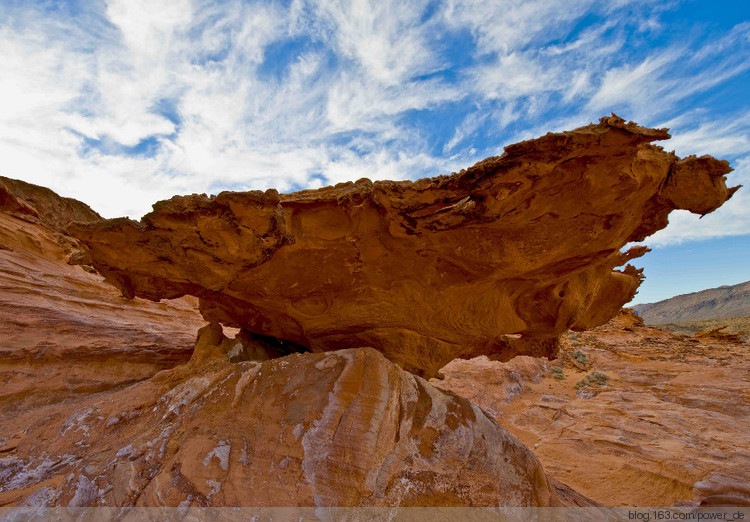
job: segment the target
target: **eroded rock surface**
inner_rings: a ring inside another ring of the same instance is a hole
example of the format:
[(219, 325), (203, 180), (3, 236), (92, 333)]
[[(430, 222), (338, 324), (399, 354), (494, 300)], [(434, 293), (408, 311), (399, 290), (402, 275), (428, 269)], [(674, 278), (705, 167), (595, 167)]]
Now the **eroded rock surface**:
[(161, 370), (186, 362), (191, 357), (196, 330), (205, 324), (198, 312), (196, 298), (189, 297), (157, 303), (141, 299), (125, 300), (121, 294), (88, 267), (68, 264), (83, 260), (85, 255), (75, 239), (60, 232), (73, 220), (97, 221), (102, 219), (82, 203), (60, 197), (50, 190), (21, 182), (0, 178), (0, 408), (2, 416), (40, 404), (60, 402), (72, 396), (96, 392), (149, 377)]
[[(538, 367), (490, 361), (485, 358), (454, 361), (441, 370), (446, 379), (430, 381), (435, 385), (470, 399), (536, 452), (547, 473), (596, 501), (611, 506), (732, 505), (750, 507), (750, 345), (711, 337), (691, 338), (647, 327), (630, 311), (593, 331), (564, 335), (558, 359), (551, 361), (538, 360)], [(594, 372), (607, 378), (589, 379)]]
[[(283, 340), (240, 331), (230, 340), (216, 322), (202, 328), (196, 344), (195, 333), (204, 323), (193, 297), (155, 303), (136, 298), (128, 301), (88, 267), (69, 264), (81, 245), (60, 231), (81, 215), (100, 220), (80, 206), (40, 187), (20, 183), (25, 192), (6, 190), (0, 213), (0, 506), (236, 506), (591, 505), (590, 501), (545, 475), (536, 457), (475, 405), (439, 390), (366, 348), (319, 354), (286, 354), (300, 350)], [(56, 219), (44, 218), (36, 207), (57, 208)]]
[(517, 355), (555, 355), (556, 336), (570, 328), (591, 328), (607, 321), (634, 295), (642, 275), (631, 266), (615, 269), (647, 251), (644, 246), (620, 253), (626, 243), (641, 240), (667, 225), (667, 215), (676, 208), (706, 214), (719, 206), (735, 192), (724, 185), (729, 163), (706, 156), (681, 159), (649, 143), (670, 137), (665, 129), (647, 129), (613, 116), (593, 125), (509, 146), (502, 156), (489, 158), (460, 173), (412, 182), (362, 181), (282, 195), (274, 191), (182, 196), (159, 202), (140, 222), (123, 219), (77, 225), (71, 230), (89, 249), (94, 266), (127, 296), (155, 299), (197, 296), (206, 319), (295, 343), (313, 352), (369, 345), (406, 369), (429, 377), (453, 358), (486, 355), (503, 361)]
[(37, 223), (57, 232), (64, 232), (71, 222), (88, 223), (100, 222), (104, 219), (86, 204), (74, 199), (61, 197), (50, 189), (21, 181), (0, 176), (0, 211), (13, 215), (25, 221)]
[(188, 364), (164, 371), (140, 383), (4, 417), (0, 445), (0, 505), (71, 506), (493, 506), (537, 506), (592, 505), (590, 501), (547, 477), (533, 454), (478, 407), (457, 396), (437, 390), (426, 381), (397, 367), (372, 348), (354, 349), (318, 354), (295, 354), (266, 361), (228, 362), (231, 345), (213, 325), (201, 330), (194, 357)]

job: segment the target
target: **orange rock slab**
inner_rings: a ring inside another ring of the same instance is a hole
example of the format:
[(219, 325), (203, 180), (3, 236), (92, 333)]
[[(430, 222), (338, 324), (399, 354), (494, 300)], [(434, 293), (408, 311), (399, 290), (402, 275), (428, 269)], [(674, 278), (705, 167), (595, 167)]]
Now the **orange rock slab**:
[(372, 348), (353, 349), (317, 354), (295, 354), (266, 361), (228, 362), (221, 331), (210, 326), (201, 330), (192, 361), (133, 385), (18, 413), (4, 419), (0, 444), (0, 506), (257, 506), (542, 506), (595, 505), (590, 501), (546, 476), (534, 454), (475, 405), (462, 398), (438, 390), (424, 380), (397, 367)]
[[(750, 344), (709, 336), (698, 338), (679, 336), (647, 326), (629, 309), (608, 323), (591, 331), (562, 336), (561, 349), (556, 360), (518, 358), (506, 363), (479, 358), (453, 361), (441, 370), (445, 379), (429, 381), (438, 388), (455, 393), (478, 405), (533, 451), (543, 464), (545, 472), (597, 502), (612, 507), (653, 506), (685, 506), (692, 510), (702, 506), (750, 506)], [(594, 371), (610, 377), (603, 384), (577, 385)]]
[(38, 405), (57, 402), (145, 379), (162, 370), (188, 361), (194, 348), (195, 331), (205, 324), (197, 309), (197, 299), (190, 297), (156, 303), (141, 299), (128, 300), (89, 267), (70, 264), (83, 258), (83, 251), (74, 239), (60, 232), (73, 220), (87, 219), (94, 221), (103, 219), (82, 203), (58, 196), (48, 189), (0, 177), (0, 417)]
[(314, 352), (370, 345), (409, 371), (429, 377), (452, 359), (485, 355), (503, 361), (517, 355), (553, 356), (557, 349), (556, 336), (570, 328), (587, 329), (607, 322), (634, 294), (643, 276), (634, 268), (615, 269), (648, 250), (643, 246), (622, 253), (620, 249), (665, 227), (672, 209), (685, 209), (703, 214), (719, 207), (737, 188), (727, 189), (724, 175), (731, 170), (727, 162), (708, 157), (682, 159), (650, 143), (670, 137), (666, 130), (643, 128), (613, 116), (588, 126), (516, 144), (460, 173), (415, 181), (360, 181), (282, 195), (275, 191), (179, 196), (158, 203), (139, 223), (125, 218), (72, 226), (71, 231), (87, 247), (95, 268), (126, 295), (156, 300), (191, 295), (199, 297), (204, 318), (258, 334), (286, 340)]

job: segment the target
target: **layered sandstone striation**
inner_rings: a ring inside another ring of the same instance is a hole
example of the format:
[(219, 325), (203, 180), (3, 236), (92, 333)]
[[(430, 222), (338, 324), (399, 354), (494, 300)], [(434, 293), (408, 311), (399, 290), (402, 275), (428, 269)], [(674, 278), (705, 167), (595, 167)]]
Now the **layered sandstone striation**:
[(438, 390), (422, 379), (397, 367), (372, 348), (364, 348), (317, 354), (295, 354), (266, 361), (229, 362), (231, 345), (214, 324), (201, 329), (192, 361), (128, 387), (24, 411), (4, 419), (0, 441), (0, 505), (31, 506), (409, 506), (550, 506), (595, 505), (547, 476), (533, 453), (470, 401)]
[[(124, 297), (87, 266), (70, 264), (85, 258), (77, 241), (61, 232), (83, 207), (39, 187), (18, 183), (25, 193), (6, 190), (0, 215), (0, 507), (15, 507), (7, 516), (27, 516), (26, 507), (145, 506), (399, 506), (442, 505), (467, 506), (536, 506), (593, 505), (589, 500), (546, 475), (535, 456), (478, 407), (403, 370), (369, 347), (331, 353), (283, 355), (293, 350), (285, 340), (239, 331), (231, 340), (219, 324), (213, 322), (194, 333), (205, 322), (188, 297), (159, 303)], [(58, 208), (56, 219), (45, 218), (39, 207)]]
[[(441, 370), (445, 378), (430, 383), (473, 401), (535, 452), (547, 473), (597, 502), (611, 506), (732, 505), (750, 507), (750, 344), (709, 336), (686, 337), (644, 326), (639, 317), (627, 310), (608, 323), (589, 332), (565, 334), (557, 360), (515, 360), (505, 363), (480, 358), (453, 361)], [(585, 381), (594, 372), (608, 377)]]
[(308, 350), (314, 352), (370, 345), (409, 371), (429, 377), (453, 358), (484, 355), (505, 361), (516, 355), (553, 356), (557, 349), (556, 336), (570, 328), (587, 329), (607, 322), (634, 294), (643, 276), (632, 266), (616, 269), (648, 250), (643, 246), (620, 252), (627, 243), (640, 241), (666, 225), (671, 210), (684, 209), (703, 214), (718, 208), (736, 189), (724, 185), (730, 164), (708, 156), (680, 158), (650, 143), (670, 137), (665, 129), (647, 129), (613, 116), (589, 126), (516, 144), (460, 173), (415, 181), (360, 181), (282, 195), (274, 191), (181, 196), (159, 202), (139, 223), (125, 218), (74, 225), (71, 233), (87, 246), (94, 267), (127, 296), (156, 300), (190, 295), (198, 297), (204, 318), (283, 341), (290, 351)]
[(103, 219), (84, 204), (74, 200), (60, 197), (48, 189), (0, 177), (0, 410), (3, 416), (41, 404), (59, 402), (78, 395), (101, 391), (149, 377), (161, 370), (189, 360), (194, 346), (195, 331), (205, 324), (197, 309), (197, 301), (191, 297), (157, 303), (141, 299), (128, 300), (89, 267), (72, 265), (84, 259), (84, 253), (75, 239), (61, 232), (72, 221), (94, 222)]

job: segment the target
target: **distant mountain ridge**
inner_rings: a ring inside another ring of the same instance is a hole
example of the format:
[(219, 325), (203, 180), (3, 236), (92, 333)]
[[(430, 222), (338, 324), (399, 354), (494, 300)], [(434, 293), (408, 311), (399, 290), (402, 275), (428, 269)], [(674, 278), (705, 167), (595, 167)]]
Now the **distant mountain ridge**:
[(750, 316), (750, 281), (735, 285), (719, 287), (676, 296), (659, 302), (636, 305), (633, 308), (636, 313), (642, 317), (647, 324), (661, 324), (679, 322)]

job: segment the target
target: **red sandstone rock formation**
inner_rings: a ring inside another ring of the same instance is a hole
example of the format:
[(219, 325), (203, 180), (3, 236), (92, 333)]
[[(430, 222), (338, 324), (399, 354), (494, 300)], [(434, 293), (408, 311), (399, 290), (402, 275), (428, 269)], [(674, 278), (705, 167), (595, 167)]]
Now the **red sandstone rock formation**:
[[(398, 368), (372, 349), (353, 349), (333, 353), (296, 355), (259, 362), (289, 350), (283, 341), (242, 332), (228, 340), (216, 322), (202, 329), (194, 351), (194, 333), (203, 320), (188, 298), (159, 303), (124, 298), (96, 274), (67, 262), (80, 249), (75, 240), (59, 232), (82, 207), (43, 188), (2, 179), (5, 190), (0, 215), (0, 506), (13, 506), (232, 506), (591, 505), (590, 501), (545, 475), (536, 457), (476, 406)], [(44, 218), (40, 208), (57, 208), (57, 214)]]
[(484, 355), (503, 360), (521, 354), (553, 356), (556, 351), (556, 336), (570, 328), (585, 329), (607, 322), (634, 294), (643, 276), (633, 266), (615, 269), (647, 251), (644, 246), (620, 253), (625, 244), (641, 240), (667, 225), (668, 214), (676, 208), (704, 214), (718, 208), (737, 188), (726, 188), (724, 175), (730, 171), (728, 163), (707, 156), (681, 159), (649, 143), (670, 137), (665, 129), (647, 129), (613, 116), (593, 125), (508, 146), (502, 156), (489, 158), (460, 173), (412, 182), (362, 181), (283, 195), (273, 191), (178, 197), (159, 202), (140, 222), (118, 219), (73, 226), (72, 233), (88, 246), (94, 267), (126, 295), (156, 300), (191, 295), (201, 298), (201, 311), (207, 319), (286, 341), (290, 351), (306, 349), (314, 352), (369, 345), (406, 369), (429, 377), (453, 358)]
[(728, 327), (724, 326), (721, 327), (699, 332), (694, 335), (695, 339), (708, 340), (714, 340), (719, 342), (741, 344), (743, 336), (747, 334), (745, 332), (737, 333), (732, 333), (723, 331)]
[[(711, 371), (721, 383), (704, 394), (707, 362), (700, 360), (693, 375), (676, 375), (666, 388), (676, 408), (662, 408), (663, 375), (683, 368), (654, 364), (646, 385), (641, 370), (628, 371), (636, 357), (663, 361), (670, 353), (630, 355), (612, 363), (617, 337), (580, 365), (565, 366), (564, 373), (597, 368), (611, 377), (605, 386), (577, 393), (566, 373), (561, 380), (544, 378), (545, 362), (523, 357), (505, 365), (486, 359), (452, 362), (439, 386), (471, 398), (486, 411), (399, 368), (378, 352), (415, 372), (430, 374), (453, 357), (480, 354), (504, 359), (519, 353), (552, 354), (555, 335), (569, 326), (583, 328), (604, 321), (636, 288), (641, 276), (632, 268), (612, 270), (646, 249), (618, 253), (621, 246), (661, 228), (673, 207), (707, 213), (732, 195), (723, 183), (728, 164), (704, 157), (680, 160), (647, 143), (668, 135), (609, 118), (598, 125), (522, 143), (457, 175), (414, 182), (365, 182), (280, 196), (272, 192), (194, 196), (158, 203), (141, 224), (125, 220), (102, 221), (94, 212), (37, 187), (5, 180), (0, 185), (0, 290), (2, 327), (0, 422), (0, 506), (226, 506), (591, 505), (589, 501), (544, 473), (536, 457), (495, 421), (496, 416), (536, 451), (555, 473), (609, 504), (684, 498), (692, 485), (698, 502), (743, 501), (746, 455), (735, 448), (740, 437), (729, 415), (747, 416), (741, 396), (745, 375), (725, 380), (721, 359)], [(151, 303), (114, 296), (98, 276), (68, 263), (92, 263), (129, 297), (200, 296), (204, 316), (214, 321), (202, 330), (189, 364), (186, 336), (199, 323), (188, 302)], [(571, 388), (544, 395), (523, 385), (525, 381)], [(701, 448), (701, 467), (679, 468), (694, 447)], [(217, 321), (243, 328), (234, 339), (225, 338)], [(72, 219), (83, 223), (72, 228), (89, 248), (62, 233)], [(711, 428), (684, 432), (684, 418), (693, 423)], [(624, 318), (633, 335), (641, 330), (632, 318)], [(654, 350), (640, 336), (634, 349)], [(701, 381), (701, 395), (684, 391)], [(331, 353), (288, 353), (352, 348)]]
[[(441, 370), (446, 378), (430, 381), (436, 386), (471, 400), (534, 451), (547, 473), (595, 501), (609, 506), (750, 505), (750, 345), (708, 336), (698, 339), (680, 336), (638, 324), (638, 317), (627, 311), (605, 325), (588, 332), (564, 335), (558, 359), (546, 362), (542, 360), (503, 363), (482, 358), (453, 361)], [(604, 383), (575, 387), (594, 371), (609, 377)]]
[(537, 506), (594, 505), (545, 475), (535, 455), (478, 408), (464, 399), (437, 390), (427, 382), (397, 367), (373, 349), (353, 349), (321, 354), (296, 354), (263, 362), (229, 363), (232, 345), (214, 324), (202, 328), (191, 363), (161, 372), (150, 379), (128, 387), (18, 413), (3, 421), (0, 466), (0, 505), (93, 506)]
[(85, 204), (74, 199), (62, 197), (47, 188), (0, 176), (0, 211), (18, 217), (22, 220), (41, 224), (54, 231), (63, 232), (71, 222), (92, 223), (102, 221), (101, 216)]
[(196, 330), (205, 324), (197, 310), (197, 302), (189, 297), (162, 303), (155, 303), (140, 299), (126, 300), (100, 276), (84, 266), (70, 266), (69, 261), (81, 262), (83, 254), (76, 240), (59, 232), (73, 220), (94, 222), (102, 219), (82, 203), (58, 196), (48, 189), (0, 177), (0, 408), (2, 419), (11, 413), (43, 403), (58, 402), (69, 397), (96, 392), (149, 377), (161, 370), (187, 361), (191, 354)]
[(643, 318), (638, 315), (632, 308), (623, 308), (620, 312), (611, 319), (609, 323), (612, 327), (619, 328), (623, 330), (629, 331), (636, 327), (643, 326), (644, 322)]

